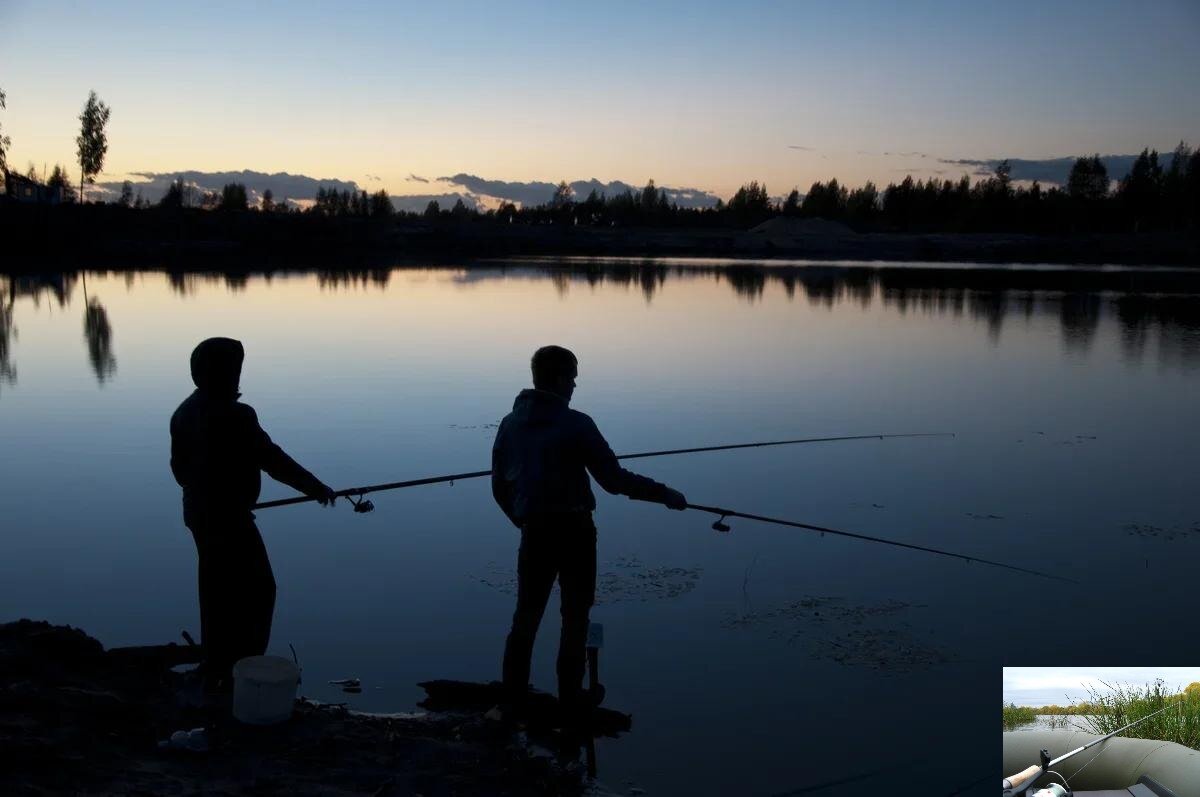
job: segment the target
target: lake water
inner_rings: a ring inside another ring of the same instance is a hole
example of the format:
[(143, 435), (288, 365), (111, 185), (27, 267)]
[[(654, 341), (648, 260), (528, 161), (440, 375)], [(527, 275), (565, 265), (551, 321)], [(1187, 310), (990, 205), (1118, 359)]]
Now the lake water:
[[(956, 437), (820, 444), (639, 460), (633, 469), (680, 488), (690, 500), (958, 551), (1070, 577), (1073, 585), (897, 548), (733, 519), (730, 535), (711, 530), (712, 517), (599, 494), (599, 601), (592, 618), (606, 626), (601, 668), (610, 706), (634, 713), (634, 732), (597, 746), (601, 780), (621, 792), (633, 785), (653, 793), (773, 794), (856, 777), (821, 794), (921, 781), (937, 794), (999, 774), (994, 723), (1003, 665), (1194, 664), (1200, 645), (1179, 628), (1195, 607), (1194, 562), (1200, 551), (1196, 453), (1200, 439), (1200, 291), (1182, 275), (1151, 295), (1123, 293), (1120, 273), (1090, 289), (1060, 290), (1034, 272), (986, 273), (853, 266), (726, 267), (723, 263), (541, 263), (262, 275), (72, 274), (50, 279), (0, 277), (0, 614), (78, 625), (110, 645), (161, 643), (198, 630), (194, 552), (168, 466), (168, 417), (191, 389), (187, 355), (201, 338), (223, 334), (245, 342), (242, 391), (275, 441), (335, 488), (487, 468), (496, 425), (528, 380), (528, 357), (540, 344), (565, 344), (581, 359), (574, 406), (592, 415), (617, 453), (793, 437), (948, 431)], [(495, 678), (511, 612), (517, 535), (494, 505), (486, 479), (374, 495), (374, 514), (302, 505), (258, 513), (279, 586), (272, 651), (298, 651), (307, 695), (374, 711), (412, 710), (425, 678)], [(534, 682), (552, 690), (557, 617), (554, 597), (535, 653)], [(365, 692), (347, 696), (325, 681), (359, 676)], [(268, 479), (263, 499), (291, 494)]]

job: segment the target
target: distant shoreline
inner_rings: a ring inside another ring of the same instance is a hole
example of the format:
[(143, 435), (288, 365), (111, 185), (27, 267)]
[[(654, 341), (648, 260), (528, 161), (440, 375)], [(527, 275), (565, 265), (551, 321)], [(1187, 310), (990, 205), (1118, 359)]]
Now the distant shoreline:
[(408, 259), (452, 260), (513, 257), (688, 257), (757, 260), (796, 259), (842, 261), (1003, 264), (1165, 266), (1193, 268), (1200, 265), (1200, 235), (1192, 233), (1084, 233), (1069, 235), (1041, 235), (1010, 233), (815, 233), (806, 231), (628, 227), (605, 228), (447, 220), (326, 218), (295, 214), (275, 216), (253, 212), (229, 214), (196, 210), (135, 210), (113, 206), (25, 206), (9, 204), (0, 208), (0, 239), (5, 243), (0, 273), (49, 273), (83, 261), (105, 268), (272, 267), (279, 264), (325, 266), (335, 261), (347, 268), (393, 265)]

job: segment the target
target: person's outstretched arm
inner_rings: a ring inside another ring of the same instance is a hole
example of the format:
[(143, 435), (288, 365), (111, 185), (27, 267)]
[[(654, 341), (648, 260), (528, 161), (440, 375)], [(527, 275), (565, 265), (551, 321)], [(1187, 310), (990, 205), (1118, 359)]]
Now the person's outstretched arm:
[(325, 505), (331, 504), (335, 500), (334, 491), (304, 468), (273, 442), (259, 423), (255, 411), (247, 405), (239, 405), (244, 408), (254, 451), (260, 468), (272, 478), (287, 485)]
[(591, 418), (581, 414), (584, 421), (584, 437), (585, 465), (598, 484), (608, 493), (625, 495), (634, 499), (662, 503), (673, 509), (681, 510), (686, 508), (686, 499), (681, 493), (661, 483), (623, 468)]

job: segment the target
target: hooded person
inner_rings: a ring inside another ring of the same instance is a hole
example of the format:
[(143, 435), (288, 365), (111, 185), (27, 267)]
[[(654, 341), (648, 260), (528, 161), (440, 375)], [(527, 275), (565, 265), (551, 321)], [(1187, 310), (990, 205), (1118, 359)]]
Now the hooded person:
[(220, 337), (203, 340), (191, 354), (191, 375), (197, 389), (183, 401), (171, 417), (171, 471), (183, 490), (183, 516), (197, 546), (199, 596), (205, 679), (212, 686), (228, 678), (233, 664), (241, 657), (264, 654), (270, 637), (276, 586), (267, 553), (251, 511), (260, 494), (261, 471), (328, 506), (334, 499), (333, 491), (284, 452), (260, 426), (254, 409), (237, 400), (244, 351), (240, 341)]
[(554, 345), (540, 348), (532, 357), (533, 389), (524, 389), (516, 398), (512, 412), (501, 421), (493, 447), (492, 491), (497, 504), (522, 533), (518, 559), (518, 597), (503, 660), (503, 679), (511, 706), (518, 705), (528, 686), (534, 640), (556, 578), (561, 586), (562, 631), (557, 663), (559, 702), (570, 718), (586, 707), (582, 686), (590, 608), (594, 601), (596, 578), (596, 529), (591, 516), (596, 504), (588, 474), (607, 492), (659, 503), (677, 510), (686, 509), (686, 497), (665, 485), (622, 468), (591, 417), (569, 407), (577, 374), (577, 360), (569, 350)]

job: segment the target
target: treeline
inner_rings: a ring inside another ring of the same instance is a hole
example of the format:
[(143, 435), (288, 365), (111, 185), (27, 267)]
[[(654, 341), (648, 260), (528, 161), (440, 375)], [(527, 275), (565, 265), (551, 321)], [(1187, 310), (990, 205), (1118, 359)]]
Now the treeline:
[(861, 232), (1013, 232), (1046, 233), (1111, 231), (1130, 232), (1200, 230), (1200, 153), (1181, 142), (1165, 164), (1155, 150), (1143, 150), (1127, 175), (1114, 183), (1098, 155), (1076, 159), (1065, 186), (1015, 185), (1008, 161), (1001, 162), (990, 176), (972, 182), (967, 175), (956, 181), (933, 178), (925, 180), (908, 177), (881, 190), (872, 182), (852, 189), (835, 180), (814, 183), (804, 195), (794, 188), (782, 201), (771, 198), (765, 186), (756, 181), (746, 184), (728, 201), (707, 209), (681, 208), (651, 181), (639, 192), (628, 191), (609, 197), (594, 191), (580, 201), (563, 181), (548, 204), (520, 209), (506, 203), (484, 215), (508, 222), (617, 226), (749, 227), (777, 217), (816, 218), (841, 222)]

